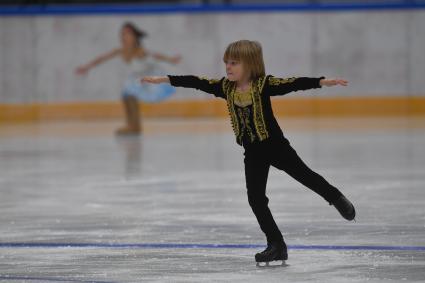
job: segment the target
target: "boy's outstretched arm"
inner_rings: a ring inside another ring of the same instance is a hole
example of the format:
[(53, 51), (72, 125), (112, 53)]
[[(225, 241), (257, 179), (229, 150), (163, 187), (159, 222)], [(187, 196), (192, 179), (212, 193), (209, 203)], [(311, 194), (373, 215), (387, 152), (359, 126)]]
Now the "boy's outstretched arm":
[(332, 86), (339, 85), (346, 86), (348, 83), (348, 81), (341, 79), (325, 79), (324, 77), (316, 78), (303, 77), (281, 78), (277, 78), (272, 76), (268, 78), (269, 80), (269, 87), (271, 91), (271, 96), (282, 95), (295, 91), (312, 89), (316, 88), (320, 88), (323, 86)]
[(343, 86), (347, 86), (348, 85), (348, 81), (343, 79), (321, 79), (319, 82), (320, 85), (323, 86), (329, 86), (327, 87), (339, 85)]
[(144, 77), (141, 79), (141, 83), (152, 83), (156, 84), (163, 83), (170, 83), (169, 77), (167, 76), (146, 76), (148, 77)]
[(223, 79), (219, 80), (212, 79), (202, 78), (195, 76), (190, 75), (182, 76), (175, 76), (169, 75), (167, 76), (151, 76), (142, 78), (141, 81), (143, 83), (169, 83), (174, 86), (179, 87), (192, 88), (200, 90), (209, 93), (213, 94), (217, 97), (225, 98), (222, 89), (222, 83)]

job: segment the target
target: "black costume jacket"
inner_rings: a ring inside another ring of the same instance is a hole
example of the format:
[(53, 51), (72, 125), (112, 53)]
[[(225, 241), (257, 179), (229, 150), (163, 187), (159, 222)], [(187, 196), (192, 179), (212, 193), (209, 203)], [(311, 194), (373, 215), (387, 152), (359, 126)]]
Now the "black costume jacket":
[[(293, 91), (312, 89), (321, 87), (319, 81), (325, 77), (317, 78), (296, 77), (290, 78), (279, 78), (268, 75), (257, 79), (251, 83), (250, 93), (252, 102), (251, 119), (253, 123), (253, 132), (255, 136), (255, 141), (260, 142), (270, 138), (278, 137), (282, 137), (283, 134), (274, 116), (271, 105), (270, 96), (283, 95)], [(203, 77), (191, 76), (176, 76), (168, 75), (171, 85), (179, 87), (194, 88), (209, 93), (226, 100), (228, 109), (230, 116), (237, 143), (241, 145), (245, 141), (244, 137), (245, 121), (238, 113), (237, 109), (238, 107), (235, 103), (236, 83), (228, 80), (227, 78), (215, 79), (208, 79)]]

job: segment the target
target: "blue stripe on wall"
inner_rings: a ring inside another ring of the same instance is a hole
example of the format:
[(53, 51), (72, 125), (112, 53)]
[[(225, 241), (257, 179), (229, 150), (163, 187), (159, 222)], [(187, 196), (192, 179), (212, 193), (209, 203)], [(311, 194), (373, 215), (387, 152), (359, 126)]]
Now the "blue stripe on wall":
[(180, 13), (232, 13), (236, 12), (240, 13), (249, 12), (304, 11), (314, 12), (317, 11), (352, 11), (375, 10), (395, 10), (418, 9), (425, 9), (425, 2), (399, 1), (401, 2), (375, 3), (371, 2), (367, 3), (316, 3), (286, 4), (250, 4), (232, 5), (228, 4), (214, 5), (120, 5), (44, 5), (22, 6), (8, 6), (0, 7), (0, 16), (31, 16), (54, 15), (105, 15), (128, 14), (157, 14)]

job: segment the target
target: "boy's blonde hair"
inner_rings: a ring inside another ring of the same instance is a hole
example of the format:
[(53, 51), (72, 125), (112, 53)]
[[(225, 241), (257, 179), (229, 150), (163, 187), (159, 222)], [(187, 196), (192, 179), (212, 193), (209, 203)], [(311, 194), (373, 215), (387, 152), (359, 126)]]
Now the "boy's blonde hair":
[(260, 43), (256, 41), (244, 40), (239, 40), (228, 45), (224, 54), (223, 59), (224, 62), (231, 60), (240, 61), (243, 65), (244, 71), (248, 73), (251, 80), (255, 80), (260, 77), (265, 76), (265, 67), (263, 59), (262, 48)]

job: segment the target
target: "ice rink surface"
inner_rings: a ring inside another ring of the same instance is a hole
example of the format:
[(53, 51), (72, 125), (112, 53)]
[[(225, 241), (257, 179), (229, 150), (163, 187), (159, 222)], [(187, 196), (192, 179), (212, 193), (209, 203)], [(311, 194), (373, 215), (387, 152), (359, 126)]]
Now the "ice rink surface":
[(357, 207), (357, 223), (345, 221), (333, 207), (282, 172), (271, 168), (268, 184), (268, 193), (271, 209), (289, 247), (289, 259), (285, 267), (261, 268), (255, 267), (254, 254), (264, 248), (265, 240), (247, 202), (243, 166), (243, 149), (236, 144), (228, 120), (148, 120), (144, 122), (145, 131), (142, 137), (117, 138), (113, 132), (120, 122), (63, 122), (34, 124), (0, 125), (0, 282), (425, 282), (425, 118), (371, 118), (355, 119), (343, 118), (323, 119), (287, 119), (280, 122), (286, 136), (305, 162), (348, 196)]

